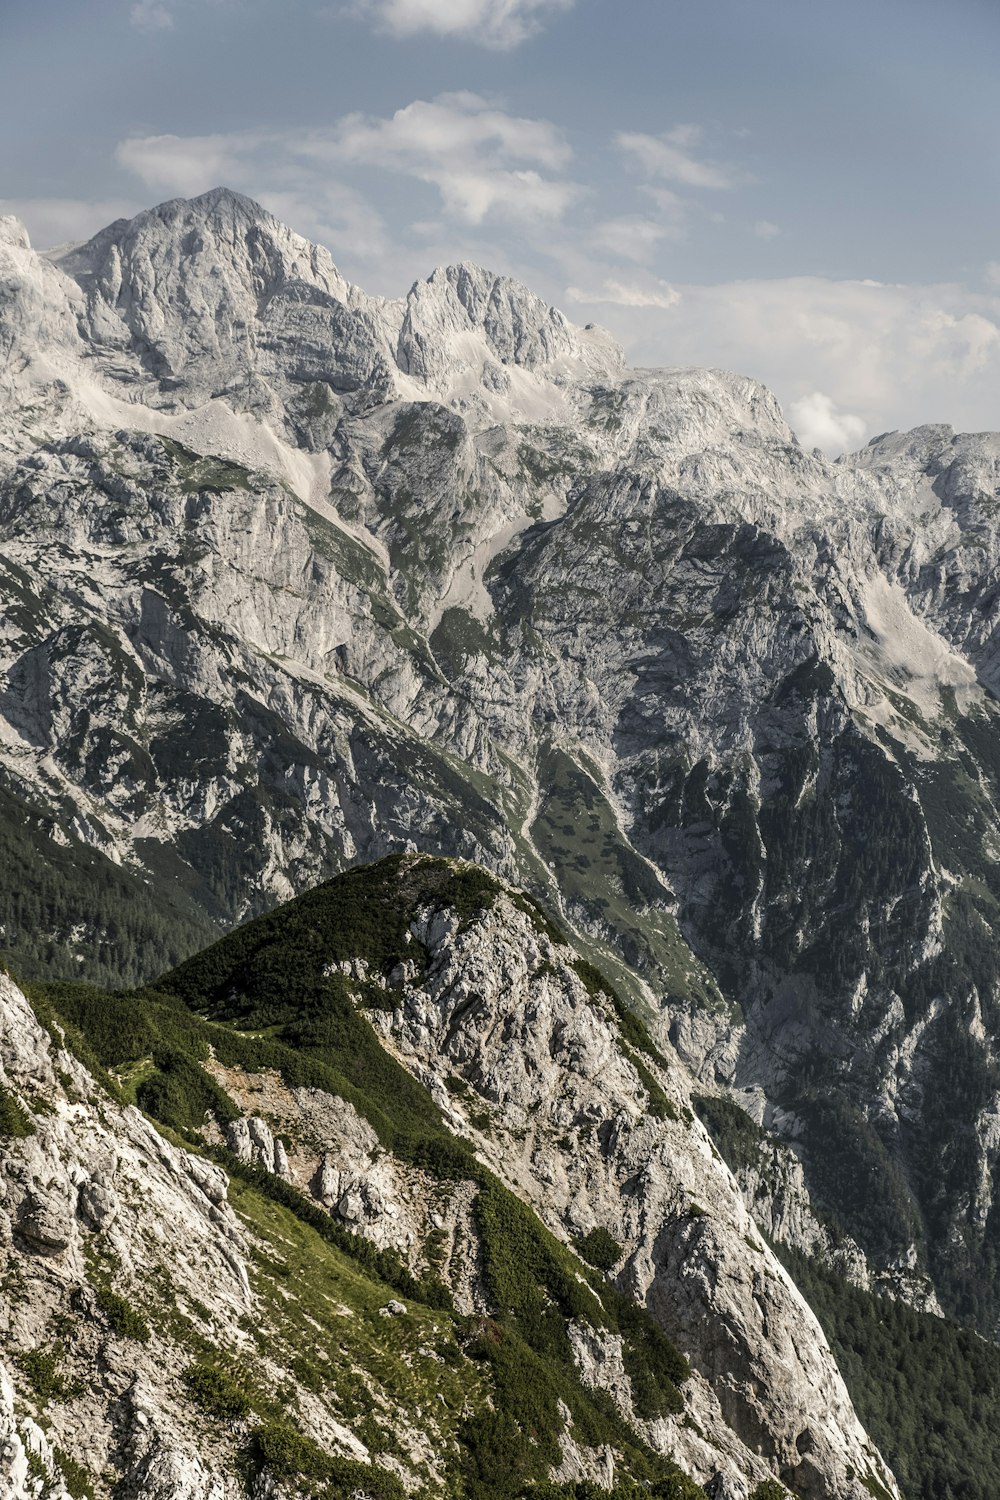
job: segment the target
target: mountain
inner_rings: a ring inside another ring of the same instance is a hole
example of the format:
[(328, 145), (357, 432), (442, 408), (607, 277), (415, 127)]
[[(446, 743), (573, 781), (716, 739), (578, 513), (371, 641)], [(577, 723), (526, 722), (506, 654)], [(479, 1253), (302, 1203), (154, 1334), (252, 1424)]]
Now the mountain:
[(405, 1490), (500, 1500), (522, 1494), (573, 1497), (573, 1483), (679, 1500), (721, 1496), (785, 1494), (774, 1473), (803, 1497), (897, 1496), (887, 1465), (861, 1427), (818, 1323), (756, 1229), (733, 1179), (692, 1111), (683, 1070), (660, 1054), (634, 1016), (531, 901), (477, 868), (410, 854), (350, 872), (239, 929), (142, 992), (111, 995), (77, 983), (24, 992), (0, 981), (5, 1151), (2, 1231), (8, 1291), (1, 1400), (4, 1494), (25, 1495), (24, 1468), (46, 1483), (59, 1474), (71, 1492), (194, 1500), (315, 1493), (401, 1499)]
[(468, 264), (436, 271), (397, 302), (373, 298), (345, 282), (327, 256), (248, 200), (222, 190), (158, 207), (51, 258), (34, 253), (21, 226), (0, 220), (0, 752), (2, 941), (17, 974), (129, 987), (153, 979), (231, 928), (351, 866), (416, 850), (480, 863), (542, 903), (642, 1020), (659, 1054), (695, 1079), (696, 1106), (729, 1158), (758, 1225), (791, 1254), (809, 1253), (856, 1284), (997, 1335), (1000, 1306), (996, 1180), (1000, 1128), (997, 804), (1000, 437), (929, 427), (885, 436), (833, 463), (802, 449), (766, 389), (723, 371), (633, 371), (601, 329), (578, 329), (519, 284)]

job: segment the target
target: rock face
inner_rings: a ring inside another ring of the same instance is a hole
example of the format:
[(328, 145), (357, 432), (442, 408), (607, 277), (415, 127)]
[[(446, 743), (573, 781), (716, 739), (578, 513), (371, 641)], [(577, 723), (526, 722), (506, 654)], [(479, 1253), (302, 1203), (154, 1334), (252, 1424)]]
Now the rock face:
[(51, 262), (10, 222), (0, 234), (0, 589), (0, 792), (8, 843), (0, 899), (5, 942), (26, 969), (133, 981), (345, 865), (411, 847), (477, 860), (532, 889), (577, 930), (708, 1088), (761, 1091), (768, 1128), (796, 1150), (810, 1195), (881, 1273), (909, 1272), (951, 1311), (1000, 1327), (993, 1181), (1000, 1142), (1000, 968), (988, 939), (1000, 893), (996, 867), (1000, 438), (931, 427), (886, 436), (835, 464), (803, 452), (767, 390), (719, 371), (629, 371), (600, 330), (575, 328), (519, 285), (467, 264), (438, 271), (398, 302), (374, 300), (344, 281), (325, 255), (240, 196), (221, 191), (122, 221)]
[[(510, 1336), (481, 1199), (507, 1189), (507, 1223), (548, 1228), (587, 1294), (564, 1323), (561, 1386), (557, 1478), (611, 1483), (629, 1472), (638, 1450), (672, 1460), (716, 1494), (742, 1500), (774, 1474), (806, 1500), (862, 1500), (873, 1491), (898, 1497), (893, 1478), (858, 1420), (819, 1325), (754, 1225), (736, 1183), (692, 1111), (684, 1066), (660, 1054), (634, 1019), (626, 1026), (613, 998), (522, 895), (481, 879), (470, 902), (462, 868), (412, 855), (379, 891), (381, 921), (402, 921), (411, 961), (382, 973), (370, 948), (371, 934), (309, 917), (318, 944), (356, 945), (351, 962), (324, 965), (373, 1023), (411, 1113), (419, 1090), (425, 1116), (472, 1144), (442, 1172), (427, 1151), (388, 1150), (364, 1114), (372, 1101), (290, 1082), (279, 1067), (253, 1072), (234, 1060), (188, 1061), (188, 1081), (205, 1066), (232, 1119), (208, 1113), (189, 1134), (191, 1152), (172, 1145), (136, 1107), (118, 1102), (39, 1022), (18, 986), (0, 975), (0, 1083), (23, 1123), (2, 1151), (0, 1261), (0, 1488), (15, 1497), (59, 1495), (84, 1472), (98, 1499), (234, 1500), (240, 1495), (289, 1500), (298, 1484), (346, 1461), (352, 1492), (383, 1496), (386, 1484), (453, 1486), (478, 1409), (494, 1424), (509, 1397), (488, 1387), (479, 1339)], [(594, 1313), (607, 1289), (644, 1308), (691, 1363), (675, 1404), (644, 1413), (629, 1322), (617, 1332)], [(282, 1003), (282, 927), (267, 917), (214, 948), (206, 971), (229, 994), (258, 948), (281, 955), (266, 993)], [(618, 1249), (607, 1280), (567, 1257), (597, 1229)], [(603, 1391), (617, 1422), (589, 1440), (578, 1402), (581, 1391)], [(192, 978), (188, 964), (151, 996), (127, 1001), (137, 1016), (168, 992), (175, 1026)], [(202, 1153), (225, 1138), (233, 1179)], [(429, 1269), (456, 1306), (423, 1290)], [(394, 1120), (395, 1101), (383, 1092), (375, 1117)], [(175, 1059), (142, 1063), (178, 1077)], [(518, 1288), (539, 1270), (527, 1262), (517, 1268)], [(225, 1020), (212, 1033), (228, 1054)]]
[[(858, 1480), (877, 1459), (856, 1417), (817, 1322), (759, 1236), (730, 1176), (690, 1109), (682, 1071), (630, 1053), (622, 1041), (610, 1001), (592, 996), (564, 956), (524, 913), (503, 898), (470, 932), (462, 933), (457, 917), (430, 910), (415, 932), (430, 954), (426, 980), (403, 989), (398, 1010), (383, 1024), (387, 1041), (444, 1101), (447, 1079), (456, 1071), (491, 1108), (485, 1132), (466, 1109), (462, 1123), (494, 1170), (530, 1202), (553, 1230), (572, 1240), (603, 1228), (624, 1246), (617, 1275), (692, 1355), (701, 1380), (697, 1425), (717, 1431), (719, 1414), (750, 1452), (760, 1454), (800, 1496), (864, 1493)], [(688, 1422), (662, 1423), (670, 1449), (698, 1469), (705, 1458)], [(659, 1119), (650, 1113), (660, 1097), (667, 1102)]]
[[(241, 1225), (226, 1203), (223, 1174), (169, 1144), (134, 1107), (122, 1109), (105, 1097), (74, 1056), (59, 1047), (40, 1026), (23, 994), (6, 975), (0, 975), (0, 1079), (5, 1090), (24, 1101), (31, 1134), (4, 1142), (0, 1160), (0, 1259), (4, 1274), (0, 1306), (4, 1363), (0, 1368), (0, 1491), (14, 1500), (64, 1495), (61, 1455), (67, 1455), (90, 1476), (112, 1471), (121, 1480), (121, 1493), (159, 1500), (226, 1500), (239, 1492), (209, 1457), (165, 1390), (177, 1376), (163, 1364), (171, 1343), (161, 1327), (126, 1320), (132, 1298), (144, 1309), (165, 1287), (176, 1312), (211, 1298), (204, 1328), (236, 1329), (253, 1304), (246, 1266), (247, 1242)], [(25, 1414), (25, 1399), (45, 1418), (45, 1430)], [(20, 1387), (16, 1404), (11, 1376)]]

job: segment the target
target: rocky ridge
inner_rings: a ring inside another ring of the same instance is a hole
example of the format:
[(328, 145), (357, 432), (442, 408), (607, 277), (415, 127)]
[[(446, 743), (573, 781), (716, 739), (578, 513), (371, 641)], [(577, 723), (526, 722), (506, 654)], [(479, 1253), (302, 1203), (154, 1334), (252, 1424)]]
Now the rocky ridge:
[[(277, 1500), (322, 1471), (316, 1451), (349, 1465), (351, 1484), (377, 1497), (420, 1482), (436, 1494), (455, 1464), (456, 1414), (469, 1426), (484, 1375), (475, 1327), (516, 1337), (495, 1276), (496, 1243), (483, 1203), (522, 1202), (569, 1252), (601, 1228), (617, 1252), (565, 1324), (566, 1358), (578, 1389), (604, 1391), (618, 1414), (618, 1437), (588, 1442), (580, 1409), (559, 1419), (557, 1479), (618, 1483), (644, 1451), (674, 1460), (723, 1500), (743, 1500), (775, 1471), (806, 1500), (898, 1493), (886, 1465), (860, 1426), (819, 1326), (748, 1215), (737, 1186), (691, 1109), (683, 1067), (662, 1057), (576, 954), (522, 897), (476, 875), (471, 902), (461, 869), (415, 857), (362, 876), (367, 901), (401, 932), (412, 959), (384, 968), (364, 931), (344, 926), (341, 882), (314, 893), (301, 919), (323, 934), (315, 961), (330, 975), (329, 1004), (348, 994), (357, 1018), (429, 1093), (447, 1130), (473, 1144), (466, 1168), (440, 1175), (380, 1146), (365, 1100), (295, 1083), (285, 1069), (221, 1060), (225, 1030), (215, 1021), (216, 1057), (177, 1063), (186, 1032), (174, 1031), (174, 1049), (144, 1059), (142, 1026), (171, 988), (211, 1011), (236, 981), (280, 1008), (286, 995), (248, 976), (293, 969), (300, 941), (285, 915), (250, 926), (162, 981), (162, 991), (115, 1000), (64, 986), (35, 1000), (48, 1032), (11, 979), (0, 980), (0, 1084), (22, 1121), (3, 1150), (2, 1272), (5, 1364), (0, 1474), (13, 1497), (55, 1497), (83, 1471), (94, 1492), (169, 1500), (224, 1500), (244, 1493), (239, 1454), (252, 1456), (251, 1493)], [(677, 1406), (651, 1414), (640, 1399), (633, 1326), (594, 1319), (606, 1286), (619, 1287), (631, 1305), (644, 1307), (693, 1363)], [(350, 1246), (354, 1237), (400, 1254), (412, 1279), (394, 1296)], [(177, 1083), (180, 1076), (214, 1079), (213, 1107), (179, 1137)], [(278, 1448), (266, 1392), (280, 1388), (314, 1468), (290, 1469), (288, 1431)], [(68, 1034), (116, 1057), (111, 1093), (61, 1042)], [(431, 1265), (454, 1299), (455, 1313), (420, 1289)], [(304, 1224), (342, 1225), (336, 1253)], [(390, 1348), (410, 1371), (402, 1388), (385, 1369)], [(232, 1177), (203, 1153), (227, 1140)], [(369, 1403), (351, 1397), (359, 1375), (370, 1384)], [(287, 1211), (295, 1203), (316, 1205), (303, 1223)], [(160, 1127), (125, 1100), (136, 1091)]]

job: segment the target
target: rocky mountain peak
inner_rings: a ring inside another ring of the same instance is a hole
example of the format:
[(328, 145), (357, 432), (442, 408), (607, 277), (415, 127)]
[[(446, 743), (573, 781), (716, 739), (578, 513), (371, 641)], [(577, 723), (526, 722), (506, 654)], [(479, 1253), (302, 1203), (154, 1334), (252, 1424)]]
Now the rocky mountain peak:
[(189, 382), (197, 392), (224, 390), (236, 372), (253, 366), (258, 324), (272, 299), (298, 282), (340, 303), (349, 296), (350, 287), (334, 266), (328, 252), (291, 231), (251, 199), (221, 187), (192, 200), (174, 199), (129, 220), (118, 220), (85, 244), (56, 257), (58, 266), (78, 283), (87, 298), (89, 333), (94, 342), (110, 350), (133, 349), (146, 370), (160, 380)]
[(428, 279), (416, 283), (409, 293), (396, 356), (402, 371), (435, 385), (456, 382), (456, 369), (474, 372), (502, 389), (507, 383), (496, 367), (512, 367), (534, 372), (544, 369), (558, 376), (586, 371), (611, 373), (624, 365), (624, 354), (604, 330), (575, 328), (560, 311), (549, 305), (516, 280), (489, 271), (473, 263), (465, 262), (436, 269)]

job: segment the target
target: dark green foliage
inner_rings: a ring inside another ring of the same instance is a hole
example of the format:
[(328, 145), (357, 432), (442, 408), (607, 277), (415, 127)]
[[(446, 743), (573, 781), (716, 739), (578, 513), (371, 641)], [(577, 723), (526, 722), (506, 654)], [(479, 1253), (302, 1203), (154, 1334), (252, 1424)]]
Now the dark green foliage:
[(525, 1344), (515, 1331), (498, 1323), (484, 1322), (476, 1339), (466, 1346), (466, 1354), (489, 1365), (495, 1396), (492, 1409), (482, 1409), (464, 1423), (461, 1433), (464, 1488), (471, 1500), (499, 1500), (529, 1481), (543, 1477), (560, 1459), (559, 1435), (563, 1426), (558, 1407), (559, 1389), (547, 1362)]
[[(355, 1001), (351, 982), (331, 967), (350, 959), (364, 959), (374, 982), (381, 982), (402, 962), (424, 966), (425, 954), (408, 932), (413, 907), (426, 900), (453, 907), (465, 922), (492, 900), (500, 887), (494, 878), (477, 869), (427, 857), (395, 857), (348, 872), (239, 929), (161, 980), (159, 986), (214, 1023), (226, 1023), (207, 1032), (221, 1061), (253, 1069), (276, 1067), (289, 1084), (320, 1087), (349, 1099), (372, 1124), (383, 1143), (398, 1154), (447, 1178), (473, 1173), (471, 1150), (454, 1141), (427, 1092), (386, 1053)], [(270, 1034), (264, 1039), (244, 1034), (263, 1030)]]
[(537, 1352), (566, 1361), (571, 1357), (564, 1323), (579, 1316), (600, 1327), (607, 1322), (600, 1299), (576, 1274), (571, 1254), (547, 1232), (530, 1210), (492, 1178), (487, 1180), (476, 1197), (475, 1220), (481, 1243), (484, 1286), (493, 1309), (512, 1318), (523, 1340)]
[(776, 1480), (767, 1480), (758, 1484), (751, 1493), (749, 1500), (788, 1500), (788, 1490)]
[(193, 1399), (205, 1410), (211, 1414), (224, 1419), (234, 1419), (247, 1416), (252, 1409), (252, 1401), (244, 1383), (234, 1377), (224, 1369), (206, 1360), (197, 1360), (184, 1370), (182, 1378)]
[[(478, 1163), (468, 1143), (450, 1134), (428, 1092), (385, 1052), (362, 1009), (402, 963), (422, 971), (426, 955), (408, 931), (414, 907), (427, 904), (451, 905), (462, 921), (472, 920), (500, 889), (495, 880), (473, 868), (408, 856), (349, 873), (231, 935), (148, 990), (110, 996), (86, 985), (53, 985), (41, 998), (52, 1017), (106, 1065), (139, 1077), (137, 1100), (151, 1114), (193, 1138), (208, 1111), (224, 1119), (234, 1108), (202, 1066), (209, 1056), (252, 1072), (274, 1068), (292, 1085), (313, 1086), (348, 1099), (370, 1120), (386, 1148), (444, 1179), (464, 1177), (479, 1185), (475, 1211), (485, 1283), (495, 1315), (471, 1329), (458, 1320), (467, 1354), (482, 1363), (491, 1401), (468, 1414), (461, 1432), (461, 1470), (469, 1500), (506, 1500), (558, 1462), (566, 1407), (576, 1439), (590, 1446), (612, 1445), (628, 1471), (646, 1481), (675, 1481), (673, 1470), (643, 1447), (606, 1394), (585, 1389), (573, 1364), (567, 1326), (575, 1318), (619, 1332), (638, 1410), (649, 1417), (682, 1409), (678, 1386), (688, 1374), (686, 1362), (642, 1309), (584, 1265)], [(450, 1292), (433, 1274), (417, 1280), (397, 1254), (376, 1249), (291, 1185), (203, 1143), (236, 1180), (284, 1207), (398, 1296), (450, 1312)], [(286, 1424), (264, 1421), (253, 1438), (254, 1462), (331, 1494), (376, 1483), (377, 1471), (333, 1471), (328, 1457)], [(259, 1404), (241, 1375), (205, 1351), (184, 1377), (193, 1398), (223, 1418), (275, 1415)], [(114, 1326), (135, 1336), (137, 1314), (106, 1288), (98, 1299)], [(363, 986), (336, 968), (344, 959), (363, 959), (369, 967)], [(588, 1242), (598, 1260), (619, 1252), (610, 1235)], [(298, 1373), (305, 1385), (322, 1377), (302, 1355)], [(270, 1275), (283, 1274), (277, 1261), (267, 1263)], [(546, 921), (528, 902), (533, 920)]]
[(67, 1379), (62, 1370), (63, 1349), (59, 1344), (47, 1349), (39, 1347), (20, 1353), (15, 1357), (17, 1365), (25, 1376), (36, 1398), (41, 1402), (52, 1400), (66, 1400), (78, 1394), (83, 1389), (79, 1383)]
[[(688, 1376), (688, 1364), (646, 1313), (613, 1287), (602, 1287), (600, 1296), (583, 1279), (577, 1262), (520, 1201), (486, 1173), (475, 1203), (475, 1219), (480, 1238), (484, 1284), (496, 1317), (482, 1327), (467, 1353), (488, 1362), (500, 1397), (496, 1412), (478, 1417), (464, 1438), (470, 1450), (469, 1492), (487, 1497), (499, 1492), (490, 1488), (489, 1474), (508, 1472), (497, 1464), (516, 1465), (508, 1471), (521, 1481), (542, 1478), (548, 1465), (558, 1461), (558, 1423), (556, 1395), (560, 1396), (591, 1443), (613, 1440), (621, 1418), (610, 1418), (593, 1393), (584, 1393), (578, 1384), (566, 1329), (567, 1322), (579, 1318), (623, 1334), (623, 1355), (640, 1415), (656, 1416), (683, 1409), (677, 1384)], [(515, 1462), (517, 1428), (531, 1433), (534, 1447)]]
[(643, 1061), (627, 1045), (624, 1049), (633, 1065), (648, 1096), (648, 1112), (655, 1118), (672, 1120), (676, 1121), (679, 1117), (677, 1109)]
[[(33, 805), (28, 794), (0, 783), (0, 929), (3, 933), (3, 950), (18, 973), (28, 979), (85, 979), (109, 984), (139, 983), (211, 939), (218, 929), (176, 883), (162, 880), (150, 881), (114, 863), (92, 846), (71, 838), (67, 845), (56, 844), (50, 836), (51, 816)], [(76, 951), (68, 935), (79, 927), (89, 935)]]
[(764, 1133), (744, 1110), (728, 1098), (705, 1095), (693, 1095), (692, 1100), (696, 1113), (710, 1134), (726, 1164), (735, 1172), (742, 1168), (758, 1164)]
[(183, 1052), (176, 1049), (160, 1049), (153, 1055), (157, 1071), (141, 1083), (136, 1093), (136, 1101), (143, 1110), (176, 1129), (196, 1131), (202, 1127), (209, 1111), (221, 1122), (236, 1118), (239, 1112), (227, 1094), (202, 1067)]
[(589, 1264), (602, 1271), (610, 1271), (621, 1257), (623, 1248), (605, 1228), (599, 1227), (591, 1230), (576, 1242), (577, 1251)]
[(680, 1388), (690, 1375), (690, 1364), (645, 1310), (616, 1288), (609, 1288), (604, 1299), (610, 1322), (623, 1336), (623, 1361), (632, 1386), (637, 1412), (646, 1419), (679, 1412), (684, 1408)]
[(602, 997), (611, 1003), (622, 1035), (629, 1047), (643, 1053), (661, 1066), (665, 1066), (665, 1060), (661, 1052), (656, 1047), (639, 1018), (625, 1004), (612, 986), (596, 966), (583, 958), (574, 960), (573, 967), (583, 982), (589, 994), (594, 997)]
[(331, 1455), (287, 1423), (269, 1420), (257, 1427), (251, 1435), (249, 1449), (251, 1460), (258, 1471), (267, 1469), (279, 1479), (313, 1481), (323, 1484), (322, 1500), (349, 1500), (355, 1496), (364, 1496), (371, 1500), (405, 1500), (405, 1492), (399, 1478), (382, 1468)]
[(526, 892), (514, 891), (509, 894), (514, 905), (528, 916), (539, 933), (549, 938), (552, 943), (561, 946), (567, 945), (568, 941), (565, 933), (552, 919), (541, 904)]
[(673, 1473), (664, 1479), (656, 1482), (651, 1488), (652, 1500), (707, 1500), (705, 1490), (682, 1472), (675, 1469)]
[(850, 1234), (859, 1240), (878, 1263), (886, 1264), (901, 1247), (922, 1240), (922, 1228), (910, 1189), (897, 1159), (862, 1112), (836, 1093), (811, 1089), (797, 1100), (798, 1113), (808, 1123), (815, 1146), (807, 1156), (807, 1181), (819, 1205), (834, 1213)]
[[(610, 1490), (589, 1481), (565, 1482), (544, 1481), (526, 1488), (518, 1500), (705, 1500), (705, 1491), (673, 1465), (667, 1464), (665, 1474), (651, 1483), (644, 1483), (626, 1477), (617, 1481)], [(782, 1497), (787, 1493), (782, 1489)]]
[(53, 1453), (67, 1490), (74, 1500), (94, 1500), (93, 1482), (87, 1471), (74, 1459), (56, 1446)]
[(102, 1285), (97, 1288), (96, 1297), (97, 1305), (114, 1331), (122, 1336), (144, 1343), (150, 1340), (150, 1329), (143, 1316), (123, 1298), (106, 1285)]
[[(861, 1419), (898, 1479), (907, 1500), (994, 1500), (1000, 1468), (1000, 1348), (967, 1329), (896, 1302), (874, 1296), (845, 1283), (825, 1267), (778, 1246), (780, 1254), (822, 1323)], [(882, 1500), (883, 1489), (876, 1473), (860, 1477), (872, 1494)]]
[(0, 1139), (24, 1139), (34, 1134), (36, 1130), (34, 1123), (15, 1097), (4, 1085), (0, 1082)]

